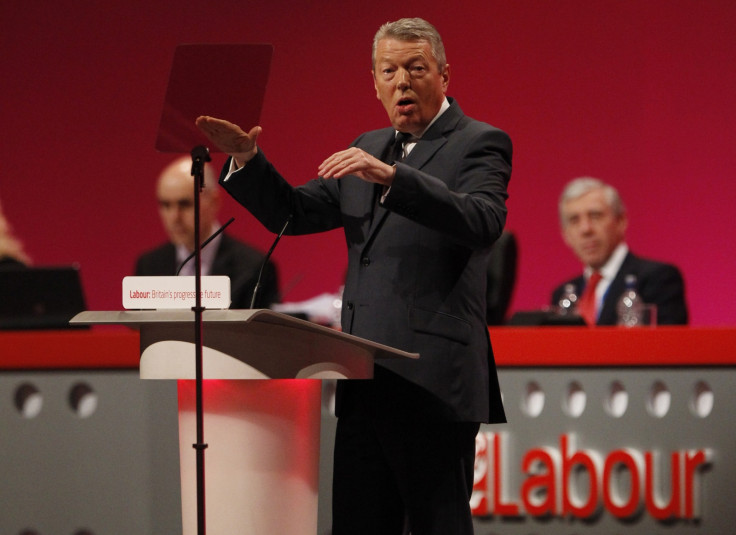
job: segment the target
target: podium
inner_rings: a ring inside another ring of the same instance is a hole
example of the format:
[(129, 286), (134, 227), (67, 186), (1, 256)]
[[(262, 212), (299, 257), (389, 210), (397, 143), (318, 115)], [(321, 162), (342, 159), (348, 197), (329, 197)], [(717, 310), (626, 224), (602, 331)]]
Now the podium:
[[(204, 310), (203, 318), (203, 396), (206, 461), (205, 502), (208, 532), (219, 533), (314, 535), (317, 529), (321, 379), (367, 379), (373, 377), (373, 364), (376, 359), (395, 358), (418, 358), (417, 354), (402, 351), (270, 310)], [(182, 522), (184, 535), (194, 535), (197, 531), (196, 467), (193, 445), (196, 437), (194, 312), (188, 310), (161, 310), (157, 311), (89, 311), (78, 314), (70, 321), (72, 325), (122, 324), (140, 331), (140, 378), (145, 379), (178, 380), (179, 440), (182, 498)]]

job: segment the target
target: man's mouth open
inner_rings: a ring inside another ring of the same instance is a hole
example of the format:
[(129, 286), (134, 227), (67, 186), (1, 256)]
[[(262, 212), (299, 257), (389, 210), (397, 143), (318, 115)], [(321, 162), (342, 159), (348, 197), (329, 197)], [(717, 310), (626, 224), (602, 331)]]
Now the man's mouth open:
[(415, 103), (412, 99), (406, 98), (402, 98), (397, 102), (396, 107), (400, 114), (408, 114), (413, 110)]

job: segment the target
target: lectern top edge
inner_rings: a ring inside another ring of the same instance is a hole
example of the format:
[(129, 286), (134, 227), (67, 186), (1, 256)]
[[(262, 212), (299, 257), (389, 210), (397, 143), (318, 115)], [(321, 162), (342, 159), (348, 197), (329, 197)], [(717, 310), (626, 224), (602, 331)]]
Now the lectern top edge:
[[(202, 321), (206, 324), (229, 324), (235, 326), (239, 323), (267, 323), (286, 328), (305, 330), (365, 348), (374, 354), (379, 354), (378, 358), (419, 358), (418, 354), (404, 351), (294, 317), (267, 309), (228, 309), (224, 310), (204, 310)], [(190, 323), (194, 321), (194, 312), (190, 310), (143, 310), (139, 311), (127, 310), (125, 311), (87, 311), (79, 313), (70, 320), (71, 325), (108, 325), (119, 324), (139, 329), (144, 327), (159, 324), (169, 324)]]

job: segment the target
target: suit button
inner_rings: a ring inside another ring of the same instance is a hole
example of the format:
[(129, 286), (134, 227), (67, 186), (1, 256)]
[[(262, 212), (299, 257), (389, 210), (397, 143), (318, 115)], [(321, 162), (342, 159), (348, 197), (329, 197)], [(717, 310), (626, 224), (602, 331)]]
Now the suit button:
[(346, 306), (348, 310), (353, 310), (354, 306), (352, 302), (348, 301), (350, 302), (347, 302)]
[(361, 260), (361, 262), (362, 266), (366, 267), (370, 265), (371, 262), (369, 257), (363, 257)]

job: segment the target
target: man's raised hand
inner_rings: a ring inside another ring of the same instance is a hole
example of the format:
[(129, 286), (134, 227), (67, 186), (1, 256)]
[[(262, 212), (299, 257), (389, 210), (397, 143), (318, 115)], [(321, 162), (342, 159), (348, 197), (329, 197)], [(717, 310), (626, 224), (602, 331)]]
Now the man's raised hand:
[(262, 130), (260, 126), (255, 126), (247, 133), (238, 126), (228, 121), (207, 116), (201, 116), (196, 119), (195, 124), (218, 149), (234, 158), (238, 167), (242, 167), (245, 163), (254, 157), (257, 153), (257, 139)]

